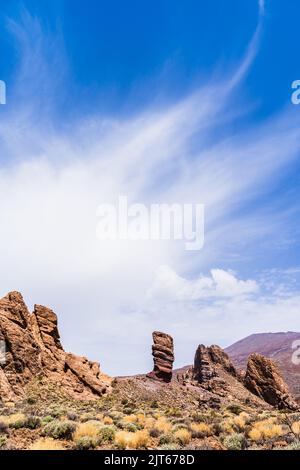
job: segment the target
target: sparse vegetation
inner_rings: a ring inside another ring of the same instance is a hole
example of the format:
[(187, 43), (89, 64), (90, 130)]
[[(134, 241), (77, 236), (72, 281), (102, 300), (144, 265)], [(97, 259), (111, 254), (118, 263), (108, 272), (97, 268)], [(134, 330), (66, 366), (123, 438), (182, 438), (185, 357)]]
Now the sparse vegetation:
[(154, 393), (157, 399), (153, 400), (153, 394), (143, 391), (136, 394), (136, 383), (125, 382), (122, 388), (122, 381), (118, 380), (114, 388), (113, 394), (92, 402), (81, 402), (62, 400), (58, 403), (53, 402), (53, 398), (46, 404), (39, 400), (29, 404), (27, 399), (21, 406), (1, 406), (0, 411), (0, 449), (18, 448), (36, 450), (63, 450), (122, 449), (201, 450), (217, 449), (238, 450), (268, 449), (293, 450), (300, 450), (300, 413), (279, 412), (273, 409), (261, 410), (254, 406), (231, 404), (222, 406), (217, 410), (206, 407), (200, 409), (196, 400), (186, 391), (183, 407), (171, 390), (167, 389)]
[(73, 422), (69, 421), (63, 421), (55, 420), (51, 422), (47, 424), (46, 424), (42, 431), (42, 435), (51, 437), (55, 439), (61, 439), (59, 438), (67, 439), (71, 439), (72, 435), (76, 428), (76, 426)]

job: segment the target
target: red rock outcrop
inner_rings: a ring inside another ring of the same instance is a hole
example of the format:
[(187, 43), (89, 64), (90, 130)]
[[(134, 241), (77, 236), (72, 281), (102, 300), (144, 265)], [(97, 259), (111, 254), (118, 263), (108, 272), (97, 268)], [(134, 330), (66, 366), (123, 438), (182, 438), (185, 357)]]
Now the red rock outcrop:
[(200, 383), (204, 383), (218, 376), (218, 368), (222, 367), (221, 368), (227, 372), (235, 377), (238, 376), (236, 371), (227, 354), (218, 346), (214, 345), (207, 347), (202, 344), (198, 346), (195, 354), (193, 370), (192, 371), (193, 379)]
[(289, 390), (281, 375), (277, 366), (273, 362), (273, 361), (259, 354), (255, 353), (249, 356), (248, 360), (246, 373), (244, 379), (244, 384), (249, 391), (263, 399), (268, 403), (280, 409), (284, 409), (297, 410), (299, 407), (290, 395)]
[(152, 351), (154, 363), (154, 369), (146, 376), (165, 382), (170, 382), (172, 378), (172, 371), (174, 359), (174, 352), (173, 339), (170, 335), (160, 332), (156, 331), (152, 333), (153, 339)]
[(15, 401), (24, 397), (25, 387), (36, 377), (44, 377), (57, 384), (62, 391), (75, 398), (89, 399), (100, 395), (104, 393), (108, 384), (101, 374), (99, 364), (82, 357), (71, 354), (65, 352), (61, 344), (57, 323), (57, 316), (52, 310), (39, 305), (35, 305), (33, 313), (29, 313), (21, 294), (17, 292), (12, 292), (0, 300), (0, 340), (5, 346), (5, 361), (0, 362), (0, 401)]

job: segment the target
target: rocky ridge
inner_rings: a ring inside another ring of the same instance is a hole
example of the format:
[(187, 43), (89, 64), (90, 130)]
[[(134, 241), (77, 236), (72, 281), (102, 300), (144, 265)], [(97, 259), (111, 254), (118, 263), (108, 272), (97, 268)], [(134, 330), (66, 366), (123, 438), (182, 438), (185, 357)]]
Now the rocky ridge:
[(58, 385), (65, 392), (74, 398), (87, 399), (96, 397), (104, 393), (110, 382), (101, 373), (99, 363), (90, 361), (86, 358), (65, 352), (61, 344), (56, 315), (52, 310), (40, 305), (35, 305), (33, 313), (29, 312), (21, 294), (17, 292), (12, 292), (0, 300), (0, 339), (5, 345), (5, 359), (0, 366), (0, 399), (6, 401), (15, 401), (21, 399), (24, 395), (26, 386), (36, 377), (45, 377)]

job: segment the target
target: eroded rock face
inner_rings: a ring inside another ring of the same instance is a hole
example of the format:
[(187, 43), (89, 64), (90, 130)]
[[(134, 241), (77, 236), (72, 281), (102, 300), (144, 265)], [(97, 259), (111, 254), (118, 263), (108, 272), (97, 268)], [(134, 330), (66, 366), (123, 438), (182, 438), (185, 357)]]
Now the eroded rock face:
[(98, 363), (88, 361), (86, 358), (66, 353), (61, 345), (57, 322), (57, 316), (52, 310), (39, 305), (35, 305), (33, 313), (29, 313), (21, 294), (17, 292), (12, 292), (0, 300), (0, 341), (4, 342), (6, 351), (5, 360), (0, 365), (0, 401), (15, 401), (23, 398), (26, 386), (35, 377), (45, 377), (59, 385), (63, 391), (75, 398), (89, 399), (101, 395), (106, 389)]
[(280, 409), (288, 409), (295, 410), (299, 408), (297, 404), (290, 395), (288, 387), (284, 381), (277, 367), (273, 362), (273, 361), (259, 354), (251, 354), (248, 359), (246, 374), (244, 379), (244, 383), (248, 390), (263, 399), (268, 403)]
[(156, 331), (152, 333), (153, 339), (152, 352), (154, 363), (154, 367), (153, 371), (148, 374), (147, 373), (148, 377), (156, 379), (162, 381), (166, 382), (170, 382), (172, 378), (172, 373), (174, 358), (174, 350), (173, 339), (170, 335), (160, 332)]
[(204, 383), (218, 376), (218, 367), (222, 368), (227, 372), (237, 378), (237, 373), (227, 354), (218, 346), (214, 345), (207, 347), (202, 344), (197, 348), (194, 360), (194, 366), (192, 371), (193, 379), (200, 383)]

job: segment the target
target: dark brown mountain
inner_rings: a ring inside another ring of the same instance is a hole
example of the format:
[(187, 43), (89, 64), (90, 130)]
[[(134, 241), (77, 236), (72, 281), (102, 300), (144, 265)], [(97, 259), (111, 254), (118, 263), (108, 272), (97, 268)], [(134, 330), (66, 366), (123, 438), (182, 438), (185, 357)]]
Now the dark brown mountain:
[(238, 370), (246, 370), (247, 360), (250, 354), (254, 353), (258, 353), (271, 359), (277, 364), (282, 375), (287, 383), (292, 394), (299, 400), (300, 398), (300, 365), (294, 364), (292, 360), (293, 353), (295, 353), (299, 347), (293, 349), (293, 345), (294, 341), (300, 340), (300, 332), (279, 332), (277, 333), (269, 333), (253, 334), (233, 344), (225, 349), (225, 350)]

